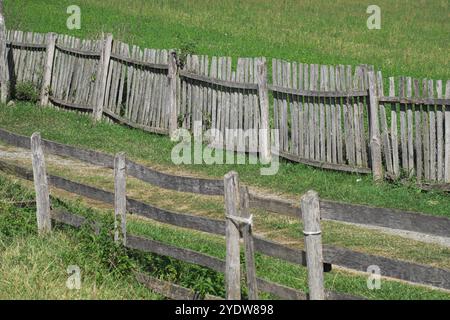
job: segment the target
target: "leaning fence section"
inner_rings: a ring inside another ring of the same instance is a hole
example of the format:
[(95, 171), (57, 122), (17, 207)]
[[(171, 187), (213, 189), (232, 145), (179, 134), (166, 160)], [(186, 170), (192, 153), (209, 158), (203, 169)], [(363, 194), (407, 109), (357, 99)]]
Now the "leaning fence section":
[(332, 167), (350, 171), (368, 171), (369, 166), (368, 123), (368, 93), (367, 74), (368, 68), (364, 66), (358, 66), (353, 75), (352, 66), (334, 66), (296, 63), (274, 59), (272, 63), (272, 88), (274, 99), (273, 107), (274, 115), (274, 127), (279, 130), (280, 154), (290, 159), (304, 162), (329, 163)]
[(117, 118), (125, 120), (147, 128), (151, 131), (158, 132), (168, 130), (168, 114), (166, 104), (168, 88), (167, 84), (168, 54), (168, 50), (143, 49), (137, 46), (130, 47), (126, 44), (116, 40), (113, 44), (108, 73), (107, 84), (103, 111), (108, 116), (114, 119)]
[(6, 74), (10, 89), (14, 92), (16, 84), (21, 83), (32, 83), (35, 87), (40, 88), (42, 84), (42, 77), (44, 68), (46, 49), (46, 43), (47, 35), (39, 33), (8, 30), (6, 33), (6, 61), (8, 66)]
[(102, 46), (102, 41), (98, 40), (84, 40), (74, 37), (63, 35), (58, 35), (56, 41), (51, 77), (51, 84), (48, 89), (49, 101), (55, 105), (70, 107), (80, 110), (84, 109), (87, 111), (91, 110), (96, 103), (98, 82), (99, 78), (97, 72), (100, 61)]
[(380, 71), (378, 77), (378, 90), (380, 97), (380, 119), (384, 159), (387, 173), (393, 178), (397, 178), (401, 176), (416, 177), (418, 181), (445, 183), (450, 183), (450, 81), (444, 82), (440, 80), (421, 79), (415, 79), (408, 77), (389, 78), (389, 92), (383, 88), (383, 79)]
[(235, 141), (234, 148), (238, 145), (242, 146), (247, 151), (258, 152), (258, 137), (256, 133), (261, 126), (261, 113), (258, 92), (257, 65), (262, 59), (254, 58), (238, 58), (236, 70), (232, 69), (233, 60), (229, 57), (215, 57), (188, 55), (179, 73), (180, 79), (178, 86), (178, 117), (181, 126), (188, 129), (194, 129), (194, 123), (200, 124), (198, 130), (214, 129), (215, 137), (218, 144), (230, 143), (227, 139), (233, 139), (239, 137), (226, 137), (226, 129), (247, 131), (254, 128), (254, 132), (248, 131), (245, 141)]

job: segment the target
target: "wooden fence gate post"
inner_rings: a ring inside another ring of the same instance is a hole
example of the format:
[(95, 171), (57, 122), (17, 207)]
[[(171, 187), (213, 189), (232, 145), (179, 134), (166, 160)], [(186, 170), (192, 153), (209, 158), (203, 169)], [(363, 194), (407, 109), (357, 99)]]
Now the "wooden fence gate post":
[(107, 34), (106, 38), (103, 42), (100, 61), (98, 65), (97, 80), (96, 97), (96, 101), (94, 106), (93, 115), (95, 121), (99, 121), (102, 117), (106, 91), (107, 81), (108, 72), (111, 54), (113, 37), (112, 34)]
[(249, 300), (258, 300), (258, 292), (256, 274), (256, 269), (254, 255), (255, 249), (254, 251), (253, 233), (252, 235), (253, 221), (252, 216), (249, 211), (249, 192), (247, 187), (240, 187), (240, 206), (241, 210), (240, 215), (243, 220), (244, 224), (242, 227), (242, 232), (244, 241), (245, 249), (246, 276), (248, 291), (248, 296)]
[(56, 41), (56, 33), (47, 33), (47, 45), (45, 62), (43, 80), (40, 99), (41, 99), (40, 104), (42, 107), (48, 104), (50, 92), (54, 58)]
[(37, 224), (39, 233), (42, 234), (47, 233), (51, 231), (50, 203), (48, 185), (44, 154), (42, 149), (40, 133), (34, 133), (31, 137), (31, 142), (32, 160), (34, 183), (36, 195), (37, 217)]
[(378, 94), (376, 88), (376, 84), (374, 71), (368, 71), (369, 91), (369, 97), (370, 101), (369, 105), (370, 127), (369, 134), (370, 132), (370, 143), (371, 157), (373, 177), (375, 181), (383, 179), (382, 158), (381, 153), (381, 142), (379, 124), (379, 115), (378, 100), (379, 102)]
[(264, 57), (258, 61), (257, 69), (258, 73), (258, 90), (260, 107), (261, 117), (261, 123), (259, 135), (259, 149), (261, 161), (264, 163), (268, 163), (271, 158), (271, 152), (269, 116), (269, 100), (267, 80), (267, 64)]
[(313, 191), (309, 191), (301, 198), (301, 208), (303, 220), (306, 255), (307, 262), (308, 276), (309, 296), (311, 300), (324, 300), (325, 296), (323, 278), (323, 261), (322, 244), (320, 222), (320, 211), (319, 198), (317, 192)]
[[(444, 179), (445, 183), (450, 183), (450, 106), (446, 105), (445, 108), (444, 120), (445, 124), (445, 130), (444, 128), (445, 134), (444, 142), (445, 148), (444, 146), (445, 151), (444, 152), (445, 156), (444, 171)], [(446, 84), (445, 97), (446, 99), (450, 99), (450, 80), (448, 80)]]
[(169, 52), (168, 63), (169, 68), (168, 71), (168, 96), (167, 107), (166, 109), (168, 113), (169, 117), (169, 134), (172, 141), (175, 139), (175, 133), (177, 129), (178, 125), (177, 110), (177, 67), (176, 52), (172, 50)]
[(7, 49), (6, 46), (6, 31), (5, 20), (3, 14), (3, 3), (4, 2), (0, 1), (0, 103), (6, 103), (8, 99), (9, 91), (8, 76), (7, 78), (8, 72), (8, 68), (6, 56)]
[(114, 240), (117, 242), (122, 241), (123, 244), (126, 245), (126, 159), (125, 154), (122, 152), (117, 154), (114, 159), (114, 199), (115, 197), (114, 206), (114, 227), (115, 231), (114, 236)]
[(240, 204), (239, 195), (239, 183), (238, 174), (233, 171), (228, 173), (224, 177), (224, 185), (225, 207), (227, 220), (226, 221), (226, 266), (225, 275), (226, 297), (227, 300), (241, 300), (240, 275), (240, 242), (239, 244), (240, 237), (239, 226), (231, 217), (238, 217)]

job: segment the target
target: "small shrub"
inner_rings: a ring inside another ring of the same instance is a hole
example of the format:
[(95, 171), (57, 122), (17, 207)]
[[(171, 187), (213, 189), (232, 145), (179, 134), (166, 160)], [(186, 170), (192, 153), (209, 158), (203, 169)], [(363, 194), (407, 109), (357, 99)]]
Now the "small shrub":
[(15, 98), (20, 101), (28, 101), (34, 103), (36, 103), (39, 99), (39, 92), (37, 88), (33, 83), (29, 82), (21, 82), (16, 85), (15, 92)]

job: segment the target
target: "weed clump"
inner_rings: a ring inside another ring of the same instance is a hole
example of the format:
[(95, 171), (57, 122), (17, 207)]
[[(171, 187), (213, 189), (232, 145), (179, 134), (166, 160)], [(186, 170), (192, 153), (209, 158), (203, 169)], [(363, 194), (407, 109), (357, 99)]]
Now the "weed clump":
[(39, 92), (36, 86), (31, 82), (21, 82), (16, 85), (15, 90), (15, 98), (20, 101), (26, 101), (34, 103), (37, 103), (39, 99)]

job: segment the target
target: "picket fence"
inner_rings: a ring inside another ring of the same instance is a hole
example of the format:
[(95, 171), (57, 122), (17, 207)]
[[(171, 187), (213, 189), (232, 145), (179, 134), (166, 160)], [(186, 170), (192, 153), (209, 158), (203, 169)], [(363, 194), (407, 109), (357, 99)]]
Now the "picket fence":
[[(422, 186), (433, 185), (450, 191), (450, 81), (390, 77), (388, 81), (370, 65), (338, 66), (297, 63), (273, 59), (271, 83), (265, 58), (240, 58), (234, 61), (229, 57), (214, 57), (191, 55), (184, 57), (173, 50), (146, 49), (116, 41), (109, 34), (100, 40), (84, 40), (64, 35), (34, 33), (8, 30), (4, 35), (4, 56), (0, 84), (3, 101), (14, 96), (16, 85), (28, 81), (41, 90), (40, 103), (91, 113), (96, 120), (103, 118), (154, 133), (173, 135), (178, 127), (193, 130), (194, 135), (201, 136), (207, 129), (217, 129), (213, 135), (215, 147), (232, 148), (239, 151), (256, 152), (265, 160), (276, 154), (289, 160), (327, 169), (368, 174), (372, 173), (376, 180), (384, 178), (393, 179), (416, 177)], [(226, 135), (226, 129), (259, 130), (231, 138)], [(270, 135), (270, 129), (277, 129), (279, 133)], [(384, 88), (385, 83), (389, 83), (389, 93)], [(195, 122), (202, 125), (196, 129)]]

